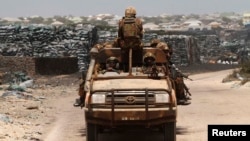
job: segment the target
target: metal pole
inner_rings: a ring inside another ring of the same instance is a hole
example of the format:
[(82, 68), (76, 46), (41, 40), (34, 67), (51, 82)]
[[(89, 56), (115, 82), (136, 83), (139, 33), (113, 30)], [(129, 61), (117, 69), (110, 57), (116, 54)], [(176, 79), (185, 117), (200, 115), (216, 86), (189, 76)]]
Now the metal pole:
[(132, 76), (132, 48), (130, 48), (129, 51), (129, 76)]

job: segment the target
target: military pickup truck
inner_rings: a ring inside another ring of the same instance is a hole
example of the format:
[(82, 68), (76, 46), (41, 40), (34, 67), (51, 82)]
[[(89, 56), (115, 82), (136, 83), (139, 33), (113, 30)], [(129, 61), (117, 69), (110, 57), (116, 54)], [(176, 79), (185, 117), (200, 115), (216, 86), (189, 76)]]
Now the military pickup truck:
[[(168, 68), (166, 65), (167, 61), (164, 53), (162, 50), (155, 48), (147, 47), (137, 50), (130, 49), (126, 50), (114, 47), (112, 48), (104, 48), (100, 50), (94, 48), (90, 51), (91, 57), (90, 63), (87, 71), (84, 88), (86, 95), (84, 108), (86, 125), (86, 141), (98, 141), (98, 134), (107, 131), (111, 131), (124, 128), (129, 129), (129, 127), (141, 129), (146, 128), (153, 128), (164, 134), (164, 141), (176, 141), (176, 129), (177, 105), (175, 91), (169, 77)], [(113, 64), (114, 68), (110, 68), (110, 59)], [(146, 61), (152, 61), (149, 63)]]

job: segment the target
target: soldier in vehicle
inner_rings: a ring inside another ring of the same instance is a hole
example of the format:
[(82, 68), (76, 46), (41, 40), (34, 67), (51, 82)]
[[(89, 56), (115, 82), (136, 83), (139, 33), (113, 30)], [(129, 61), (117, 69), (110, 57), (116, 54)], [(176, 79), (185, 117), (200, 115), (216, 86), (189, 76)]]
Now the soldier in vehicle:
[[(125, 9), (125, 16), (121, 19), (119, 20), (118, 29), (118, 42), (119, 46), (121, 49), (121, 62), (123, 62), (123, 69), (125, 72), (129, 71), (129, 64), (135, 62), (143, 57), (143, 53), (142, 55), (143, 49), (143, 45), (142, 41), (143, 35), (143, 28), (141, 19), (136, 17), (136, 9), (133, 7), (131, 6)], [(133, 56), (130, 62), (129, 60), (129, 55)]]
[(157, 44), (161, 42), (159, 39), (152, 39), (150, 43), (150, 47), (154, 47), (154, 49), (157, 45)]
[(101, 44), (96, 44), (92, 47), (95, 48), (98, 50), (98, 51), (102, 49), (103, 48), (105, 47)]
[(112, 56), (110, 57), (106, 60), (106, 69), (102, 71), (103, 74), (107, 72), (115, 72), (120, 73), (119, 70), (119, 61), (116, 57)]
[(143, 57), (143, 63), (144, 63), (142, 71), (147, 74), (149, 74), (153, 73), (153, 69), (155, 64), (155, 55), (153, 53), (149, 52), (147, 52)]
[(171, 57), (170, 50), (169, 46), (164, 42), (161, 42), (160, 40), (160, 42), (156, 44), (156, 48), (160, 49), (165, 53), (167, 61), (170, 62)]
[[(159, 42), (156, 46), (156, 48), (162, 49), (164, 52), (166, 56), (168, 63), (167, 65), (170, 71), (170, 76), (172, 79), (175, 85), (177, 100), (178, 103), (181, 104), (186, 105), (191, 104), (189, 100), (192, 98), (188, 97), (191, 96), (189, 89), (184, 82), (184, 79), (182, 78), (188, 78), (188, 76), (184, 75), (171, 61), (171, 56), (173, 52), (172, 47), (163, 42)], [(186, 95), (189, 94), (189, 95), (190, 96)]]
[(184, 78), (188, 78), (188, 76), (184, 74), (177, 68), (173, 68), (172, 71), (172, 72), (174, 75), (172, 76), (174, 81), (176, 85), (176, 89), (177, 99), (179, 104), (186, 105), (190, 104), (192, 103), (188, 100), (191, 100), (190, 95), (191, 97), (191, 92), (190, 94), (189, 89), (184, 82)]
[(119, 21), (118, 37), (119, 43), (121, 48), (127, 48), (132, 47), (137, 48), (141, 47), (143, 35), (143, 28), (141, 19), (137, 18), (136, 15), (136, 10), (135, 8), (130, 6), (125, 11), (125, 16), (120, 20)]
[[(72, 105), (76, 107), (82, 106), (82, 107), (84, 106), (85, 94), (84, 89), (86, 72), (82, 72), (82, 78), (80, 80), (78, 92), (79, 98), (76, 99), (74, 104)], [(98, 51), (104, 48), (105, 47), (101, 44), (96, 44), (92, 47), (95, 48), (98, 50)]]
[(152, 78), (158, 78), (159, 71), (156, 66), (156, 61), (155, 63), (156, 58), (154, 54), (150, 52), (148, 52), (144, 55), (143, 60), (144, 61), (143, 72), (146, 74), (150, 74), (148, 75)]
[[(125, 16), (119, 21), (118, 38), (119, 39), (115, 39), (114, 43), (112, 45), (108, 44), (103, 44), (105, 45), (100, 44), (96, 44), (94, 47), (100, 50), (105, 47), (106, 48), (110, 47), (114, 47), (119, 46), (123, 51), (123, 55), (125, 56), (121, 57), (125, 60), (128, 59), (128, 54), (127, 49), (132, 48), (140, 49), (139, 50), (140, 54), (142, 51), (142, 46), (143, 30), (142, 21), (138, 18), (136, 16), (136, 10), (135, 8), (130, 6), (125, 11)], [(84, 79), (83, 79), (79, 87), (79, 94), (80, 98), (76, 99), (74, 106), (83, 106), (84, 104), (85, 95), (84, 90)], [(110, 69), (113, 70), (117, 70), (115, 69)], [(109, 69), (111, 68), (109, 67), (108, 67)], [(136, 55), (139, 56), (141, 55)], [(108, 60), (107, 63), (108, 65)], [(111, 60), (110, 63), (112, 62)]]

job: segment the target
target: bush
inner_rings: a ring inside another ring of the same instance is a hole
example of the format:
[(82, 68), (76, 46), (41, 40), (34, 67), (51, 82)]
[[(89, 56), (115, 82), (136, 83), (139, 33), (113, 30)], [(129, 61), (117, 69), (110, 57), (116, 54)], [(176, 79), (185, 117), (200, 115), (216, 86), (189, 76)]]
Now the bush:
[(244, 63), (241, 65), (241, 71), (242, 73), (246, 73), (250, 74), (250, 61), (248, 61)]
[(237, 75), (238, 71), (236, 70), (232, 70), (234, 71), (222, 80), (222, 83), (230, 82), (233, 81), (238, 80)]

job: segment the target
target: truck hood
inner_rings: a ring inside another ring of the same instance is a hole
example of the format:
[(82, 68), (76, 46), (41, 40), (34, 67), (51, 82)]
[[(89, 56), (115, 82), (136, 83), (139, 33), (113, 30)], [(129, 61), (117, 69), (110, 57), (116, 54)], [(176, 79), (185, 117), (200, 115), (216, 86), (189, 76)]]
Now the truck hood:
[(93, 82), (93, 87), (92, 87), (94, 91), (99, 90), (119, 89), (146, 89), (144, 88), (151, 89), (163, 89), (170, 90), (169, 86), (168, 85), (166, 80), (162, 79), (163, 80), (144, 79), (110, 79), (108, 80), (98, 80)]

